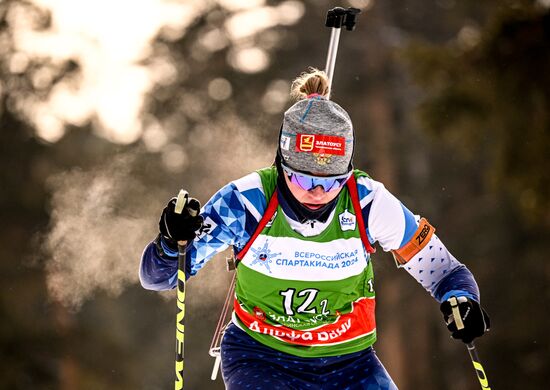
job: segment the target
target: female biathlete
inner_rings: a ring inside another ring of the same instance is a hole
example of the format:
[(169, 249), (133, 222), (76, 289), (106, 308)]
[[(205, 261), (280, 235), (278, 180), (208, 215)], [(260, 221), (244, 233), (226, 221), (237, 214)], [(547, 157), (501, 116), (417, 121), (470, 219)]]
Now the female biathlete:
[[(158, 237), (145, 248), (140, 267), (140, 280), (145, 289), (164, 290), (176, 287), (177, 257), (177, 241), (188, 241), (186, 276), (194, 276), (212, 256), (232, 245), (238, 263), (232, 322), (226, 329), (221, 346), (222, 372), (226, 389), (398, 389), (372, 349), (376, 339), (374, 279), (371, 256), (376, 241), (384, 251), (391, 251), (398, 266), (408, 272), (439, 302), (447, 325), (455, 338), (469, 342), (489, 329), (488, 317), (480, 307), (478, 287), (470, 271), (453, 257), (440, 240), (427, 220), (414, 215), (379, 182), (353, 167), (354, 135), (352, 123), (346, 111), (328, 98), (328, 79), (322, 71), (312, 70), (295, 79), (292, 93), (301, 99), (285, 112), (274, 165), (231, 182), (215, 193), (196, 216), (188, 211), (201, 209), (197, 199), (189, 199), (187, 208), (180, 214), (174, 213), (175, 199), (171, 200), (161, 214)], [(449, 300), (458, 303), (464, 328), (457, 331)]]

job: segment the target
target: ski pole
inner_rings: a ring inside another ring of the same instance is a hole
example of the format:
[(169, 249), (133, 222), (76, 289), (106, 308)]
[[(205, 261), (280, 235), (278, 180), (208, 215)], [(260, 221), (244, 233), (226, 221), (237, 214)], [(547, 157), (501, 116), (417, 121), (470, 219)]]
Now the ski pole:
[(473, 342), (469, 343), (466, 343), (467, 348), (474, 367), (479, 381), (482, 389), (490, 390), (488, 380), (483, 367), (479, 359), (476, 348)]
[[(176, 373), (175, 390), (183, 389), (184, 385), (184, 327), (185, 305), (185, 276), (186, 254), (186, 249), (187, 245), (186, 241), (178, 241), (178, 260), (177, 283), (177, 307), (178, 309), (176, 317), (176, 348), (175, 369)], [(181, 214), (186, 204), (188, 196), (187, 192), (182, 189), (178, 192), (174, 213)], [(192, 216), (196, 215), (196, 211), (190, 209), (189, 211)]]
[[(485, 390), (490, 390), (488, 380), (483, 367), (478, 356), (476, 348), (473, 341), (469, 343), (465, 343), (467, 348), (474, 367), (476, 371), (476, 374), (481, 385), (481, 388)], [(458, 301), (456, 297), (451, 297), (449, 301), (451, 305), (453, 316), (458, 330), (463, 329), (464, 325), (461, 317), (460, 312), (458, 305)]]
[(354, 31), (356, 17), (361, 11), (356, 8), (348, 8), (336, 7), (327, 11), (325, 26), (331, 28), (331, 34), (327, 56), (327, 60), (325, 68), (325, 73), (327, 74), (329, 81), (329, 91), (332, 83), (340, 35), (342, 25), (344, 25), (348, 31)]
[[(211, 376), (211, 380), (216, 380), (221, 361), (221, 342), (227, 323), (226, 324), (228, 313), (230, 313), (234, 297), (235, 284), (236, 280), (236, 270), (232, 278), (229, 289), (227, 293), (223, 308), (219, 318), (209, 350), (209, 355), (215, 358), (215, 362)], [(232, 271), (229, 268), (228, 271)]]

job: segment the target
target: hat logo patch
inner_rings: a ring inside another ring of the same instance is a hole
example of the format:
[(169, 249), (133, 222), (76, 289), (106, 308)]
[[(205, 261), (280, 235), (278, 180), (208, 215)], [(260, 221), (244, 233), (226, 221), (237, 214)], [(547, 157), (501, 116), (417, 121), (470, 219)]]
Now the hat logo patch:
[(290, 141), (291, 141), (290, 137), (285, 135), (281, 135), (280, 141), (280, 145), (281, 149), (285, 150), (289, 150), (290, 148)]
[(320, 154), (314, 153), (316, 163), (319, 165), (326, 165), (331, 163), (331, 157), (330, 155)]
[(297, 133), (296, 152), (311, 152), (326, 155), (335, 155), (344, 156), (345, 154), (346, 139), (344, 137), (324, 135), (303, 134)]
[(298, 134), (299, 138), (299, 151), (306, 152), (310, 152), (313, 150), (314, 146), (315, 139), (315, 135), (310, 135)]

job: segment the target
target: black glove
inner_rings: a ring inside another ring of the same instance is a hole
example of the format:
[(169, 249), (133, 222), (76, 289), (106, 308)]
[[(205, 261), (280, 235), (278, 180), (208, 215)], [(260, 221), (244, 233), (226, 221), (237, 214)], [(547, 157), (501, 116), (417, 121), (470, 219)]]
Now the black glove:
[[(472, 342), (474, 338), (482, 336), (490, 327), (490, 322), (488, 314), (482, 309), (479, 303), (466, 297), (452, 297), (441, 304), (440, 309), (444, 316), (447, 327), (452, 334), (452, 338), (461, 339), (464, 343), (468, 343)], [(462, 330), (457, 328), (457, 322), (453, 313), (453, 306), (456, 306), (459, 311), (463, 326)]]
[(203, 217), (198, 214), (200, 210), (200, 202), (194, 198), (187, 198), (187, 194), (185, 206), (180, 214), (175, 213), (176, 198), (172, 198), (162, 212), (159, 222), (159, 230), (164, 239), (169, 246), (177, 248), (177, 241), (188, 241), (193, 240), (196, 236), (196, 231), (200, 229), (204, 221)]

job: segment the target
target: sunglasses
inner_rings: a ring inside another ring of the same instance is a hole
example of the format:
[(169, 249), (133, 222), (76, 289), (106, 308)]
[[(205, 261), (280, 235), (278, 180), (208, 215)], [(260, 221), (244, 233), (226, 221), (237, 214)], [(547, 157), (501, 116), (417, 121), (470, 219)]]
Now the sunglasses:
[(324, 176), (314, 176), (295, 171), (291, 169), (283, 164), (281, 164), (284, 172), (292, 183), (297, 185), (304, 190), (307, 191), (313, 190), (315, 187), (320, 186), (327, 192), (343, 187), (346, 182), (351, 176), (352, 171), (343, 175), (322, 177)]

